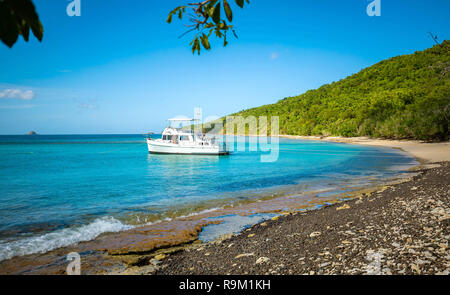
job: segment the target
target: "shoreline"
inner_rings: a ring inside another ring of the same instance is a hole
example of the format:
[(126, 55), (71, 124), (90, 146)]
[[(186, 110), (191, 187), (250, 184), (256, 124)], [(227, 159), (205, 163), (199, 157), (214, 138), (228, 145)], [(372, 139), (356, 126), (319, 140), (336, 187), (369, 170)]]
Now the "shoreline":
[[(438, 167), (421, 169), (418, 174), (408, 181), (396, 184), (368, 194), (363, 194), (357, 198), (303, 213), (291, 213), (253, 226), (237, 235), (230, 236), (214, 242), (183, 250), (164, 258), (158, 264), (148, 266), (142, 274), (174, 275), (231, 275), (262, 275), (279, 274), (290, 275), (307, 274), (311, 275), (348, 274), (374, 274), (393, 275), (431, 274), (450, 275), (450, 189), (450, 162), (441, 162)], [(138, 269), (127, 270), (129, 274), (140, 273)]]
[[(180, 251), (198, 244), (199, 240), (199, 235), (207, 225), (221, 223), (208, 220), (206, 218), (231, 213), (236, 214), (236, 207), (228, 211), (223, 208), (212, 213), (195, 215), (195, 217), (181, 218), (182, 223), (177, 223), (177, 219), (170, 221), (175, 224), (171, 227), (167, 227), (167, 222), (163, 222), (149, 226), (144, 226), (117, 233), (105, 233), (93, 240), (53, 250), (43, 254), (33, 254), (11, 258), (11, 262), (18, 262), (21, 266), (16, 269), (7, 260), (0, 262), (0, 273), (18, 273), (28, 273), (27, 261), (33, 260), (37, 256), (42, 258), (41, 262), (61, 259), (69, 250), (78, 252), (89, 251), (96, 252), (88, 258), (91, 264), (88, 268), (97, 270), (90, 273), (127, 273), (136, 264), (146, 264), (141, 261), (154, 259), (160, 254), (159, 258), (171, 253)], [(332, 204), (341, 203), (344, 195), (352, 195), (353, 198), (364, 191), (368, 193), (390, 185), (384, 182), (383, 186), (371, 184), (367, 187), (361, 187), (357, 190), (350, 193), (340, 194), (334, 194), (331, 199), (314, 200), (313, 204), (322, 206), (326, 203)], [(285, 203), (281, 203), (278, 210), (259, 210), (258, 213), (276, 213), (280, 215), (285, 215), (294, 210), (301, 208), (309, 211), (315, 211), (311, 203), (292, 208), (295, 202), (291, 203), (291, 208)], [(280, 135), (280, 137), (309, 140), (323, 140), (327, 141), (360, 144), (361, 139), (349, 141), (341, 138), (328, 138), (304, 137)], [(167, 233), (176, 232), (175, 236), (162, 243), (151, 241), (151, 237), (157, 236), (162, 231)], [(255, 206), (259, 206), (261, 202), (250, 202), (245, 209), (247, 214), (241, 212), (242, 216), (249, 216), (248, 212), (255, 210)], [(48, 273), (64, 273), (64, 269), (61, 265), (48, 269)], [(148, 235), (148, 238), (136, 239), (136, 235)], [(120, 239), (121, 241), (112, 245), (110, 240)], [(289, 212), (283, 212), (282, 206), (290, 208)], [(112, 272), (110, 267), (105, 265), (115, 265)], [(422, 146), (422, 144), (414, 142), (414, 146)], [(179, 236), (183, 237), (183, 242), (177, 240)], [(432, 159), (425, 159), (426, 163), (430, 163)], [(281, 199), (287, 197), (276, 197), (273, 199)], [(372, 143), (373, 139), (364, 143)], [(139, 245), (144, 245), (141, 249)], [(110, 253), (105, 255), (105, 251)], [(177, 226), (182, 228), (180, 231)]]
[(343, 137), (335, 136), (331, 137), (319, 136), (307, 136), (285, 135), (279, 135), (280, 138), (298, 139), (305, 140), (313, 140), (331, 142), (352, 144), (373, 146), (390, 147), (388, 148), (400, 149), (412, 155), (420, 164), (430, 164), (440, 162), (450, 162), (450, 141), (442, 142), (427, 142), (415, 140), (403, 140), (381, 139), (365, 137)]

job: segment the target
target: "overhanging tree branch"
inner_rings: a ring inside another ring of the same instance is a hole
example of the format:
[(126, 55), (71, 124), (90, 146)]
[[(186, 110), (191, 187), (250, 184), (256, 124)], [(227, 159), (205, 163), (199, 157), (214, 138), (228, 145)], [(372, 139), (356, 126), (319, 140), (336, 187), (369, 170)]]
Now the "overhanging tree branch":
[[(223, 38), (223, 46), (227, 46), (227, 32), (231, 30), (235, 37), (238, 38), (233, 25), (231, 25), (233, 18), (233, 14), (230, 6), (227, 0), (206, 0), (201, 2), (189, 3), (183, 6), (178, 6), (169, 13), (167, 20), (168, 24), (172, 22), (173, 16), (177, 16), (181, 20), (186, 12), (186, 9), (190, 9), (193, 13), (188, 15), (190, 16), (189, 21), (191, 24), (186, 26), (192, 28), (180, 36), (181, 37), (192, 31), (197, 31), (193, 39), (190, 43), (193, 53), (197, 52), (200, 55), (201, 45), (205, 50), (210, 50), (209, 38), (214, 31), (216, 37)], [(235, 0), (237, 6), (243, 8), (244, 4), (244, 0)], [(225, 13), (225, 18), (221, 17), (222, 8)], [(245, 0), (248, 4), (250, 0)]]
[(43, 27), (36, 12), (34, 4), (31, 0), (0, 0), (0, 40), (10, 48), (16, 43), (19, 35), (22, 35), (25, 41), (29, 41), (29, 33), (30, 29), (35, 37), (40, 41), (42, 41), (43, 35)]

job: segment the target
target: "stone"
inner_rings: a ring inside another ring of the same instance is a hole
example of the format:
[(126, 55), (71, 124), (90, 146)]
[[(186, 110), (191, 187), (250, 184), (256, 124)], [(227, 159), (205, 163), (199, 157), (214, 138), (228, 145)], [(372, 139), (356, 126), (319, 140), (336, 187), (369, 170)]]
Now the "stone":
[(419, 268), (416, 264), (411, 264), (410, 266), (412, 270), (418, 273), (419, 275), (421, 272)]
[(260, 264), (268, 262), (270, 259), (267, 257), (261, 257), (256, 260), (256, 264)]
[(243, 257), (255, 256), (254, 255), (254, 253), (243, 253), (238, 255), (234, 258), (237, 259)]
[(318, 237), (317, 236), (321, 235), (321, 232), (313, 232), (308, 236), (312, 238), (314, 237)]
[(348, 209), (351, 207), (349, 205), (345, 204), (343, 206), (335, 208), (337, 209), (335, 210), (341, 210)]
[(155, 256), (154, 259), (159, 260), (161, 260), (165, 258), (167, 256), (164, 254), (159, 254)]

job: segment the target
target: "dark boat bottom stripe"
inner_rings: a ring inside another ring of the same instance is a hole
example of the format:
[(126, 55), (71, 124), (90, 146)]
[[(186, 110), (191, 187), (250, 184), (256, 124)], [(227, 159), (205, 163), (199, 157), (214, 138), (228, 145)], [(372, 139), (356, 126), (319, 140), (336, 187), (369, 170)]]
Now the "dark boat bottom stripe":
[(156, 154), (173, 155), (198, 155), (215, 156), (221, 156), (228, 155), (231, 153), (227, 152), (215, 153), (214, 154), (210, 153), (174, 153), (156, 152), (149, 152), (149, 154)]

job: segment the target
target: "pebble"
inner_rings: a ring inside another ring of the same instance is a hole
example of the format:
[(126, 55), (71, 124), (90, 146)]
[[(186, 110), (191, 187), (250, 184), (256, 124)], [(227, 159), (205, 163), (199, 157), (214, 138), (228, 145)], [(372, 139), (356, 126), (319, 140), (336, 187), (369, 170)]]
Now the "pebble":
[(317, 236), (321, 235), (321, 232), (313, 232), (308, 236), (312, 238), (314, 237), (318, 237)]
[(159, 260), (161, 260), (165, 258), (167, 256), (164, 254), (159, 254), (155, 256), (154, 259)]
[(351, 207), (349, 205), (345, 204), (343, 206), (335, 208), (337, 209), (335, 210), (341, 210), (348, 209)]
[(256, 264), (260, 264), (268, 262), (270, 259), (267, 257), (261, 257), (256, 260)]
[(237, 259), (243, 257), (255, 256), (254, 255), (254, 253), (242, 253), (244, 254), (240, 254), (235, 257)]

